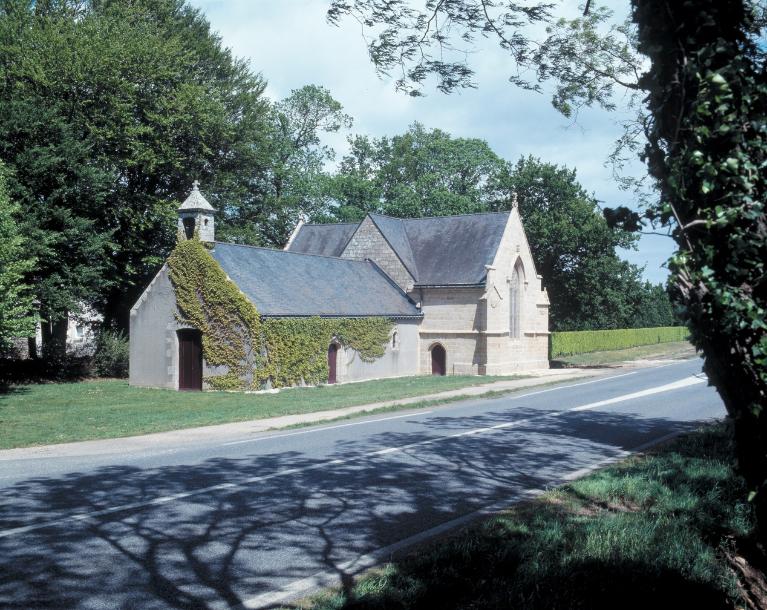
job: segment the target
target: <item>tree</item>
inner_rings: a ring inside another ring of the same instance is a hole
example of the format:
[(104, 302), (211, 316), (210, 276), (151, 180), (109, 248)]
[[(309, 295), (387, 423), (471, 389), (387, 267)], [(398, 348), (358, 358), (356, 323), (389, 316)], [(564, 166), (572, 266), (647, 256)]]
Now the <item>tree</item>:
[(202, 181), (215, 207), (236, 199), (253, 188), (248, 179), (262, 166), (260, 143), (267, 111), (262, 78), (251, 73), (245, 62), (233, 58), (198, 11), (177, 0), (47, 0), (0, 0), (0, 154), (13, 170), (9, 182), (10, 194), (21, 205), (24, 231), (39, 262), (28, 275), (43, 315), (59, 339), (44, 334), (44, 343), (62, 352), (67, 312), (91, 303), (104, 313), (108, 325), (127, 328), (129, 307), (173, 246), (175, 235), (175, 208), (196, 178)]
[(281, 246), (287, 241), (298, 217), (303, 214), (315, 214), (325, 206), (326, 193), (325, 184), (326, 179), (325, 165), (336, 157), (333, 149), (321, 143), (322, 133), (333, 133), (352, 126), (352, 118), (344, 113), (342, 106), (324, 87), (307, 85), (293, 92), (285, 99), (270, 107), (262, 144), (262, 165), (259, 172), (251, 178), (252, 187), (246, 196), (229, 205), (222, 220), (220, 233), (223, 239), (241, 243)]
[[(619, 258), (615, 248), (635, 248), (636, 236), (625, 231), (610, 228), (604, 220), (596, 200), (577, 181), (575, 171), (529, 157), (520, 159), (509, 171), (503, 185), (508, 192), (518, 194), (519, 207), (538, 272), (543, 276), (551, 301), (550, 325), (553, 330), (580, 330), (637, 327), (644, 287), (641, 278), (641, 269)], [(509, 209), (505, 201), (495, 209)]]
[(13, 339), (28, 337), (34, 335), (36, 318), (33, 314), (33, 301), (30, 287), (24, 283), (24, 275), (33, 268), (35, 260), (28, 255), (28, 245), (21, 235), (18, 225), (19, 206), (11, 201), (7, 195), (5, 169), (0, 163), (0, 352), (9, 348)]
[(757, 20), (756, 6), (740, 0), (685, 2), (671, 5), (653, 0), (634, 1), (634, 19), (639, 26), (639, 50), (650, 59), (650, 67), (640, 83), (648, 92), (647, 104), (652, 118), (647, 129), (646, 159), (661, 196), (658, 203), (647, 210), (646, 217), (672, 227), (679, 249), (671, 261), (676, 299), (684, 305), (683, 315), (691, 329), (693, 342), (705, 353), (705, 372), (718, 390), (734, 423), (739, 467), (751, 487), (762, 542), (767, 542), (767, 329), (767, 118), (764, 37), (757, 40), (764, 23)]
[[(646, 95), (646, 112), (640, 113), (635, 132), (647, 137), (643, 155), (661, 197), (645, 210), (645, 218), (670, 229), (679, 249), (672, 261), (672, 287), (696, 346), (702, 350), (709, 379), (719, 392), (735, 425), (739, 467), (752, 489), (762, 543), (767, 544), (767, 288), (764, 265), (767, 258), (767, 217), (765, 213), (765, 64), (764, 30), (767, 17), (763, 4), (749, 0), (716, 0), (669, 2), (665, 0), (631, 0), (633, 27), (604, 26), (610, 14), (587, 1), (583, 19), (554, 21), (550, 5), (480, 0), (429, 1), (421, 12), (402, 0), (332, 0), (328, 16), (333, 23), (345, 15), (355, 16), (366, 28), (380, 28), (370, 43), (371, 60), (382, 70), (403, 68), (397, 86), (414, 91), (428, 77), (435, 74), (443, 91), (473, 84), (465, 55), (453, 61), (451, 52), (481, 36), (493, 37), (511, 56), (513, 84), (539, 90), (541, 80), (552, 79), (555, 85), (554, 106), (567, 115), (580, 105), (614, 106), (613, 92), (617, 86)], [(624, 208), (608, 214), (612, 222), (636, 229), (641, 215)], [(547, 38), (536, 46), (531, 31), (548, 22)], [(519, 76), (528, 68), (537, 77), (530, 81)], [(645, 73), (635, 50), (650, 62)]]
[(365, 213), (372, 211), (398, 217), (417, 217), (482, 212), (510, 194), (503, 191), (501, 181), (506, 171), (506, 163), (491, 150), (487, 143), (479, 139), (453, 138), (450, 134), (438, 129), (427, 130), (420, 123), (413, 123), (405, 134), (375, 139), (364, 136), (350, 138), (350, 152), (343, 158), (338, 171), (331, 180), (329, 189), (331, 197), (340, 205), (326, 211), (329, 215), (341, 219), (361, 219)]

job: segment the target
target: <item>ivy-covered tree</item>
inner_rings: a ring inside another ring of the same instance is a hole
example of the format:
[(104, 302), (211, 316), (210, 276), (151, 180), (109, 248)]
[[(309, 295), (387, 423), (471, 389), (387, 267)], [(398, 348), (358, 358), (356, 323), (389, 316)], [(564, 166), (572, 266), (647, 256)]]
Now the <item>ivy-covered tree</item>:
[(659, 202), (645, 211), (650, 220), (671, 226), (679, 249), (671, 261), (676, 299), (684, 305), (684, 317), (691, 329), (693, 342), (704, 352), (706, 374), (718, 390), (734, 423), (739, 465), (752, 490), (762, 541), (767, 543), (767, 171), (767, 55), (763, 37), (759, 38), (758, 6), (742, 0), (711, 0), (670, 3), (654, 0), (635, 0), (633, 16), (639, 27), (639, 50), (650, 59), (650, 67), (639, 83), (648, 92), (647, 103), (652, 120), (648, 124), (645, 157), (660, 194)]
[(254, 187), (249, 180), (263, 166), (261, 141), (268, 108), (262, 96), (265, 82), (242, 61), (234, 59), (200, 13), (180, 0), (46, 0), (0, 0), (0, 155), (13, 170), (8, 185), (12, 197), (21, 207), (25, 233), (38, 263), (28, 277), (52, 335), (43, 339), (60, 353), (67, 312), (89, 303), (104, 313), (107, 323), (126, 328), (131, 304), (172, 247), (175, 239), (175, 205), (186, 195), (194, 178), (201, 181), (215, 206), (238, 199)]
[(22, 236), (18, 224), (20, 207), (9, 199), (6, 187), (6, 170), (0, 162), (0, 352), (7, 350), (12, 344), (13, 339), (30, 337), (34, 335), (36, 318), (33, 314), (33, 296), (29, 286), (25, 284), (24, 277), (34, 266), (35, 261), (29, 254), (29, 245)]
[[(702, 350), (709, 379), (716, 386), (735, 424), (739, 467), (750, 485), (757, 510), (760, 539), (767, 545), (767, 278), (767, 216), (765, 212), (766, 50), (764, 39), (767, 11), (759, 0), (631, 0), (633, 25), (609, 25), (610, 12), (587, 0), (583, 18), (556, 20), (552, 4), (478, 0), (427, 1), (420, 9), (403, 0), (331, 0), (328, 16), (332, 23), (349, 14), (374, 33), (369, 46), (371, 59), (381, 71), (400, 69), (399, 87), (417, 95), (424, 80), (436, 75), (441, 91), (474, 85), (465, 50), (478, 37), (491, 37), (510, 55), (510, 82), (537, 91), (546, 79), (554, 83), (553, 105), (568, 116), (579, 106), (597, 104), (609, 109), (616, 106), (614, 94), (618, 88), (644, 96), (646, 107), (624, 141), (631, 148), (644, 148), (643, 155), (661, 198), (645, 210), (647, 220), (669, 227), (679, 249), (672, 262), (674, 295), (691, 330), (694, 343)], [(641, 215), (624, 208), (610, 213), (611, 221), (636, 228)], [(541, 41), (534, 37), (545, 23), (547, 35)], [(646, 147), (636, 137), (645, 137)]]

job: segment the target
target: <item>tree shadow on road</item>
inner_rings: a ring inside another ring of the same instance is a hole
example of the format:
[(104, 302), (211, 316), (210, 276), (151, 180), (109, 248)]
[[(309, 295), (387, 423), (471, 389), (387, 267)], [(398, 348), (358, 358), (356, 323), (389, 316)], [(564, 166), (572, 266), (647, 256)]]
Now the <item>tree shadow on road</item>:
[[(318, 573), (334, 574), (348, 600), (353, 600), (354, 559), (496, 502), (515, 499), (525, 489), (542, 489), (561, 483), (566, 474), (618, 455), (635, 439), (691, 429), (698, 424), (624, 414), (590, 412), (546, 417), (535, 426), (522, 420), (545, 415), (546, 411), (522, 409), (459, 418), (436, 414), (426, 427), (335, 441), (329, 452), (314, 458), (298, 450), (249, 455), (247, 448), (237, 457), (211, 459), (201, 463), (150, 468), (112, 466), (85, 473), (30, 479), (0, 491), (0, 606), (4, 608), (227, 608)], [(491, 426), (517, 419), (521, 424), (482, 434), (449, 437), (466, 430)], [(372, 451), (409, 446), (383, 455), (370, 455)]]

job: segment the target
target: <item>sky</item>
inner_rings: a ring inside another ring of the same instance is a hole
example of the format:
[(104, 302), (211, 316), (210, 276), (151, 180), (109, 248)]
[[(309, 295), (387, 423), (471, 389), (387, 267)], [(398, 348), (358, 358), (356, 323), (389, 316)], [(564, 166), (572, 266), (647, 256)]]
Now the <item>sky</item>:
[[(275, 101), (287, 97), (291, 91), (308, 84), (324, 85), (355, 120), (351, 131), (328, 136), (325, 142), (335, 149), (339, 160), (346, 149), (346, 138), (350, 132), (378, 137), (403, 133), (415, 121), (429, 128), (439, 128), (457, 137), (484, 139), (498, 155), (510, 161), (529, 155), (577, 170), (578, 181), (604, 206), (632, 205), (632, 197), (618, 188), (605, 162), (619, 131), (614, 114), (592, 108), (581, 112), (575, 124), (555, 111), (546, 95), (519, 90), (508, 83), (510, 61), (503, 51), (491, 44), (484, 45), (468, 59), (476, 72), (477, 87), (446, 95), (426, 88), (424, 97), (414, 98), (396, 91), (392, 80), (380, 77), (369, 60), (364, 39), (357, 23), (348, 19), (338, 27), (328, 24), (325, 17), (329, 0), (189, 0), (190, 4), (202, 10), (227, 47), (237, 56), (250, 62), (253, 71), (260, 72), (267, 82), (267, 95)], [(637, 251), (621, 251), (622, 257), (644, 268), (644, 277), (654, 283), (665, 282), (668, 272), (663, 265), (673, 251), (673, 241), (665, 236), (642, 235)], [(576, 8), (575, 3), (565, 0), (565, 10)], [(641, 171), (641, 165), (637, 160), (636, 171)]]

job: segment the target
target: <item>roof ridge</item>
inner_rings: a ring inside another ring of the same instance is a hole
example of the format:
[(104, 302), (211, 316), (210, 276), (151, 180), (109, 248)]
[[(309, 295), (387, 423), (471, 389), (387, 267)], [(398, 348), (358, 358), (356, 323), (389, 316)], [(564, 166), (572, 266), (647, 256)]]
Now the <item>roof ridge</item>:
[(365, 260), (337, 257), (310, 253), (306, 253), (261, 246), (257, 246), (246, 244), (240, 244), (216, 241), (214, 244), (228, 246), (232, 246), (262, 250), (283, 254), (290, 254), (298, 256), (315, 257), (335, 260), (356, 263), (365, 263)]
[(330, 222), (328, 223), (304, 223), (302, 227), (313, 226), (358, 226), (361, 221), (359, 222), (350, 222), (334, 223)]
[(404, 217), (406, 218), (391, 216), (373, 212), (368, 212), (369, 215), (404, 221), (412, 221), (432, 219), (453, 218), (470, 216), (510, 214), (511, 210), (504, 210), (506, 211), (486, 212), (479, 212), (459, 214), (438, 216)]

